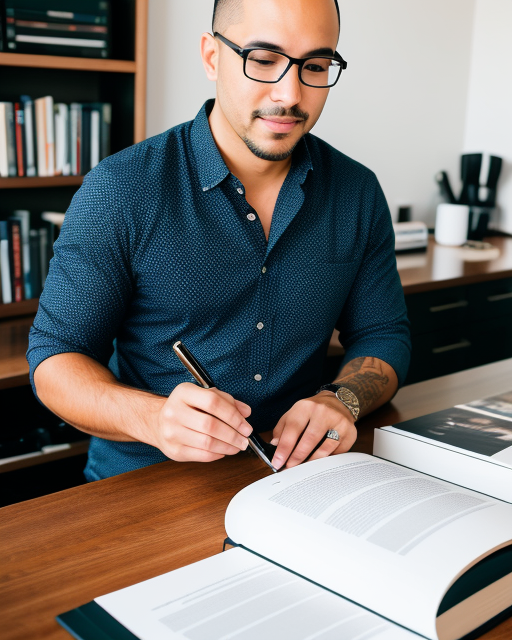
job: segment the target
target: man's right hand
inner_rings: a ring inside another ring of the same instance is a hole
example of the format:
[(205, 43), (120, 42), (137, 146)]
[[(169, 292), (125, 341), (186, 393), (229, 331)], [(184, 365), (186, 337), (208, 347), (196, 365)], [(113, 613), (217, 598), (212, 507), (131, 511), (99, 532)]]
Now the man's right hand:
[(182, 383), (175, 388), (163, 405), (154, 424), (152, 443), (168, 457), (176, 461), (191, 461), (210, 462), (246, 449), (248, 445), (248, 437), (252, 432), (252, 428), (246, 420), (252, 411), (249, 405), (235, 399), (230, 395), (215, 388), (205, 389), (191, 383)]

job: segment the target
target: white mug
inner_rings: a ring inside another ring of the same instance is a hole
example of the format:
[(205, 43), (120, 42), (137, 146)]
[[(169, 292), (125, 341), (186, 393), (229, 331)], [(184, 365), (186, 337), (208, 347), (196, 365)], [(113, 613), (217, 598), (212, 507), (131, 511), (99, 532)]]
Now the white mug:
[(449, 246), (461, 246), (466, 242), (468, 234), (469, 214), (470, 208), (466, 205), (443, 203), (437, 206), (435, 230), (435, 239), (438, 244)]

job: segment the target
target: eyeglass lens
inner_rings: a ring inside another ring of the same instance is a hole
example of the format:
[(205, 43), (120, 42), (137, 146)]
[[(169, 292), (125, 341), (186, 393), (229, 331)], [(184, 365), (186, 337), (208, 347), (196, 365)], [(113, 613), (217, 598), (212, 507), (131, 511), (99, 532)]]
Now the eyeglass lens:
[[(278, 53), (264, 50), (253, 50), (248, 55), (246, 61), (245, 71), (248, 77), (254, 80), (266, 82), (277, 82), (287, 68), (289, 61), (286, 57)], [(320, 87), (330, 86), (336, 83), (341, 70), (341, 64), (336, 60), (321, 58), (310, 58), (305, 61), (302, 67), (301, 77), (303, 82), (309, 85)]]

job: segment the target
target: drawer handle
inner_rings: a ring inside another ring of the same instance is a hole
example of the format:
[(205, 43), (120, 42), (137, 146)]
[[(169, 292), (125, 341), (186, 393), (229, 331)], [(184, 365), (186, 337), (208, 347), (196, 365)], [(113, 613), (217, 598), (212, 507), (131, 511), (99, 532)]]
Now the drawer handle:
[(461, 300), (456, 302), (443, 305), (436, 306), (430, 307), (430, 312), (435, 313), (453, 309), (466, 307), (468, 304), (468, 300)]
[(490, 296), (486, 299), (490, 302), (494, 302), (512, 298), (512, 292), (508, 292), (508, 293), (499, 294)]
[(432, 351), (433, 354), (438, 354), (458, 349), (466, 348), (471, 347), (471, 342), (463, 338), (460, 342), (453, 344), (441, 347), (433, 348)]

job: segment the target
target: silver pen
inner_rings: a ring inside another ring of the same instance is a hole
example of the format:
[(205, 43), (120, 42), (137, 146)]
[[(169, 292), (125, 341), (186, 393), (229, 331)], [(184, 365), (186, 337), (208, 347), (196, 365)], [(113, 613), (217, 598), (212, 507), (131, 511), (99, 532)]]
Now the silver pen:
[[(212, 379), (204, 368), (181, 341), (178, 341), (172, 345), (174, 351), (182, 363), (202, 387), (207, 389), (216, 387)], [(276, 449), (276, 447), (266, 442), (253, 432), (248, 437), (248, 443), (253, 452), (271, 468), (274, 473), (278, 470), (272, 465), (271, 460)]]

